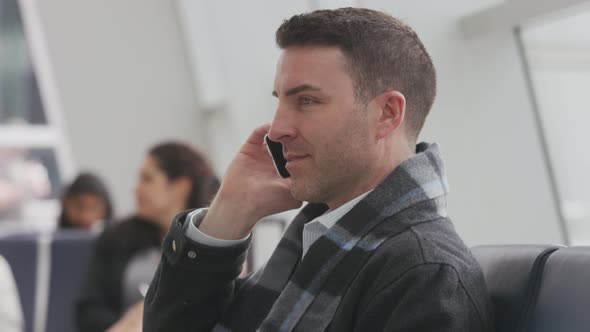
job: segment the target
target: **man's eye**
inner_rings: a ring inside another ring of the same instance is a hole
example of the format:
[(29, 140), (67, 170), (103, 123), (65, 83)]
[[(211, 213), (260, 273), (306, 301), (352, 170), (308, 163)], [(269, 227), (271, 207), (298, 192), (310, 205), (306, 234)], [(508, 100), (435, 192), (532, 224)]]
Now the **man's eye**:
[(300, 97), (299, 99), (299, 103), (302, 105), (309, 105), (314, 103), (314, 102), (311, 98), (305, 97)]

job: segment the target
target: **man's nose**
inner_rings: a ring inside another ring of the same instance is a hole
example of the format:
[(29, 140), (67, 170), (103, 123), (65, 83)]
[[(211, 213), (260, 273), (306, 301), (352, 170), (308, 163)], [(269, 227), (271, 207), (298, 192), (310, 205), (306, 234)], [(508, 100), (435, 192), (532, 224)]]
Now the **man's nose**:
[(273, 120), (271, 124), (271, 127), (268, 133), (270, 139), (281, 143), (295, 138), (297, 134), (296, 124), (296, 120), (294, 114), (284, 107), (279, 106), (276, 112)]

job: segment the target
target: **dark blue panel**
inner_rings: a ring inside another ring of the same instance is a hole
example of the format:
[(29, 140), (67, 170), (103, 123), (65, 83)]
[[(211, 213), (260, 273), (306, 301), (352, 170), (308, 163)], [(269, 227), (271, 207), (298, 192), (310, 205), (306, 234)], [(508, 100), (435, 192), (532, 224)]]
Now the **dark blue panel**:
[(79, 294), (84, 274), (93, 249), (94, 243), (96, 236), (87, 232), (73, 231), (63, 231), (55, 234), (52, 243), (50, 287), (49, 292), (48, 308), (46, 332), (72, 332), (76, 331), (75, 324), (75, 303)]
[(18, 290), (25, 320), (25, 332), (31, 332), (33, 327), (36, 287), (37, 259), (37, 244), (38, 234), (20, 234), (18, 235), (13, 235), (0, 238), (0, 255), (4, 256), (10, 265), (14, 275)]

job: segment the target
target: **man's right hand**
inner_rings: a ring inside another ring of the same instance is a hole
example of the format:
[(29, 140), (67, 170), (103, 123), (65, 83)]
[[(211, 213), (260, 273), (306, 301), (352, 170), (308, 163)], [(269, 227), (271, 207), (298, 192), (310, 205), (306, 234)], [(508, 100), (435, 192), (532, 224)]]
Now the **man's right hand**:
[(292, 197), (289, 189), (290, 179), (283, 179), (277, 173), (264, 142), (264, 137), (270, 129), (269, 124), (256, 128), (241, 148), (227, 170), (218, 193), (211, 205), (207, 214), (199, 227), (201, 231), (213, 237), (221, 239), (240, 239), (246, 237), (259, 220), (269, 215), (282, 212), (300, 207), (302, 202), (296, 200)]

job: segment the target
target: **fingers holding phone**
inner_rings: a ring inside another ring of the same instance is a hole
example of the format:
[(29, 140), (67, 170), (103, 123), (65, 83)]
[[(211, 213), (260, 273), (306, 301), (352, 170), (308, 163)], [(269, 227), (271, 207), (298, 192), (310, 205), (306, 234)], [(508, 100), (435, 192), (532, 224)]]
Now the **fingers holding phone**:
[(290, 191), (290, 181), (287, 170), (283, 169), (286, 162), (282, 156), (282, 149), (279, 143), (264, 139), (271, 125), (257, 127), (242, 146), (226, 172), (218, 194), (214, 200), (205, 218), (199, 227), (204, 232), (212, 236), (224, 239), (238, 239), (246, 236), (260, 219), (269, 215), (300, 207), (302, 203), (293, 198)]

